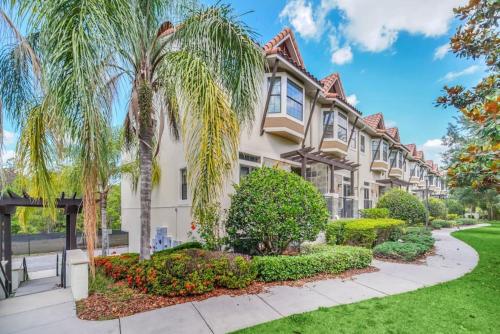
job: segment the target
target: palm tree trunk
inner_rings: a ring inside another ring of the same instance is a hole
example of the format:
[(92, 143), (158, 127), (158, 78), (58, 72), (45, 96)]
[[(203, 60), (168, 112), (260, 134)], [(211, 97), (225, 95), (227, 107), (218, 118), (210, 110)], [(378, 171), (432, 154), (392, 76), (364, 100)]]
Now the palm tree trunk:
[(102, 233), (101, 240), (102, 256), (107, 256), (108, 254), (109, 242), (109, 236), (107, 228), (107, 197), (108, 193), (106, 189), (105, 189), (100, 192), (100, 200), (101, 222), (101, 231)]
[(149, 83), (142, 81), (139, 86), (138, 93), (140, 125), (139, 134), (140, 178), (140, 198), (141, 212), (140, 216), (141, 226), (141, 234), (140, 259), (149, 259), (151, 249), (150, 245), (151, 215), (151, 202), (152, 180), (152, 157), (153, 133), (152, 110), (152, 90)]

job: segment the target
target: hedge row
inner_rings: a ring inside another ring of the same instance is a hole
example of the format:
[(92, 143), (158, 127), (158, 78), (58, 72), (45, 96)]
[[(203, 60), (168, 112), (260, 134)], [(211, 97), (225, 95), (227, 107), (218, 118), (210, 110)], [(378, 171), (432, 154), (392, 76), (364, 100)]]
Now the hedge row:
[(258, 273), (258, 279), (265, 281), (274, 281), (295, 280), (316, 275), (320, 273), (331, 273), (336, 274), (351, 269), (358, 269), (368, 267), (372, 260), (372, 254), (371, 250), (358, 247), (340, 246), (334, 247), (330, 246), (320, 248), (307, 254), (303, 254), (295, 256), (285, 256), (287, 255), (254, 257), (253, 261)]
[(372, 252), (364, 248), (344, 246), (323, 246), (311, 247), (307, 253), (293, 256), (261, 256), (251, 259), (247, 256), (224, 252), (214, 252), (195, 248), (179, 250), (168, 254), (155, 254), (151, 260), (139, 261), (138, 254), (128, 254), (97, 258), (96, 263), (97, 267), (102, 269), (106, 275), (116, 280), (126, 279), (129, 286), (146, 293), (168, 296), (176, 296), (193, 295), (207, 293), (218, 287), (233, 289), (248, 287), (255, 279), (264, 281), (293, 280), (312, 276), (319, 273), (339, 273), (349, 269), (363, 268), (368, 266), (372, 259)]
[(405, 222), (401, 220), (391, 219), (364, 219), (336, 220), (331, 222), (327, 225), (326, 232), (327, 243), (331, 245), (350, 245), (371, 248), (376, 245), (389, 240), (397, 240), (402, 233)]

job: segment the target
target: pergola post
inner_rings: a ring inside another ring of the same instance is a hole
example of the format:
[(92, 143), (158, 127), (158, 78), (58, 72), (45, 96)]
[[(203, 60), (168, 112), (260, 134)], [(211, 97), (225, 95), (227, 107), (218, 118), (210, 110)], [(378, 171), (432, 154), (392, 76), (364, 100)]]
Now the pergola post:
[(330, 165), (331, 169), (330, 188), (330, 192), (333, 193), (335, 192), (334, 185), (334, 175), (335, 167), (332, 163), (332, 165)]
[(70, 250), (71, 249), (76, 249), (77, 247), (76, 232), (76, 222), (78, 210), (78, 207), (70, 206), (71, 207), (67, 207), (65, 211), (66, 215), (66, 249)]
[[(3, 207), (0, 207), (0, 211), (3, 228), (3, 241), (4, 249), (3, 254), (5, 261), (7, 261), (5, 269), (6, 269), (6, 273), (8, 281), (12, 283), (12, 246), (11, 223), (11, 217), (14, 212), (15, 214), (15, 207), (7, 206)], [(8, 288), (10, 293), (12, 293), (12, 286), (9, 284)]]
[(302, 157), (301, 171), (301, 175), (305, 180), (306, 178), (307, 162), (307, 157), (305, 156)]

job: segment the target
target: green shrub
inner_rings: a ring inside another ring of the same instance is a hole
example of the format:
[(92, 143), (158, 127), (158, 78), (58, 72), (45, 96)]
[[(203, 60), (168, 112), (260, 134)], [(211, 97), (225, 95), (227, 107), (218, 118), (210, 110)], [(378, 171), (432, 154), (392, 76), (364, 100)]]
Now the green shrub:
[(386, 208), (367, 208), (369, 209), (364, 209), (360, 210), (361, 216), (362, 218), (379, 219), (384, 218), (388, 218), (389, 216), (389, 210)]
[(454, 221), (446, 220), (436, 219), (431, 222), (431, 226), (436, 229), (444, 228), (453, 227), (455, 222)]
[(392, 219), (364, 219), (337, 220), (331, 222), (327, 225), (326, 234), (327, 243), (331, 245), (338, 244), (360, 246), (371, 248), (374, 244), (379, 244), (388, 240), (395, 240), (399, 238), (402, 232), (404, 225), (404, 221)]
[(358, 269), (368, 267), (372, 260), (372, 254), (371, 250), (357, 247), (341, 246), (332, 247), (330, 246), (312, 253), (293, 256), (280, 255), (276, 256), (260, 256), (254, 257), (253, 261), (258, 273), (258, 279), (265, 281), (271, 281), (294, 280), (312, 276), (321, 273), (339, 273), (351, 269)]
[(456, 214), (447, 214), (446, 217), (447, 220), (456, 220), (460, 218), (460, 215)]
[(281, 254), (291, 243), (315, 240), (319, 232), (325, 228), (329, 215), (324, 198), (314, 185), (293, 173), (275, 168), (262, 167), (252, 172), (241, 181), (239, 185), (235, 186), (236, 192), (232, 197), (228, 217), (225, 225), (230, 246), (239, 252), (254, 254)]
[(446, 218), (446, 214), (447, 212), (445, 204), (443, 200), (436, 198), (429, 198), (428, 205), (429, 214), (434, 217), (437, 218), (442, 219)]
[(373, 250), (374, 255), (379, 257), (388, 258), (407, 261), (412, 261), (424, 254), (428, 250), (425, 246), (420, 244), (408, 242), (398, 242), (388, 241), (376, 246)]
[(152, 257), (171, 254), (184, 249), (201, 249), (204, 247), (203, 246), (200, 242), (194, 241), (190, 242), (186, 242), (171, 248), (169, 248), (153, 253)]
[(377, 208), (385, 208), (389, 209), (389, 217), (391, 218), (404, 220), (411, 225), (417, 224), (425, 222), (427, 214), (426, 210), (422, 202), (415, 196), (403, 190), (397, 189), (392, 189), (382, 196), (377, 203)]
[(426, 246), (428, 250), (429, 249), (433, 247), (435, 240), (432, 236), (431, 232), (425, 229), (422, 229), (418, 231), (411, 231), (407, 232), (402, 236), (400, 240), (404, 242), (411, 243), (415, 243), (420, 244)]
[(89, 293), (105, 293), (108, 289), (109, 291), (109, 286), (113, 284), (114, 280), (109, 276), (106, 275), (103, 268), (99, 266), (96, 270), (95, 276), (89, 278)]
[(459, 218), (461, 219), (457, 219), (456, 222), (459, 225), (473, 225), (478, 223), (479, 222), (475, 219), (471, 218)]
[(178, 251), (170, 254), (156, 256), (149, 261), (142, 261), (131, 269), (127, 278), (129, 285), (143, 291), (159, 295), (172, 296), (177, 296), (203, 294), (212, 290), (216, 287), (232, 288), (242, 288), (248, 286), (256, 277), (256, 271), (249, 258), (239, 255), (221, 252), (214, 252), (192, 248)]
[(449, 214), (456, 214), (457, 216), (455, 219), (460, 217), (461, 215), (462, 217), (465, 212), (465, 208), (463, 204), (459, 201), (455, 199), (448, 199), (446, 202), (446, 204), (448, 211)]

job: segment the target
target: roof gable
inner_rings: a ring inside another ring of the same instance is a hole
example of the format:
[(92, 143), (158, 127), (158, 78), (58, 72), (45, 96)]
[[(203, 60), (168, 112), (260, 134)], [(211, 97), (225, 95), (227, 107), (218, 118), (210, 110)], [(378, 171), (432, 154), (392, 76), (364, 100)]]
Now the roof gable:
[(344, 90), (338, 73), (333, 73), (328, 76), (322, 79), (321, 82), (323, 86), (323, 93), (328, 97), (339, 97), (343, 100), (346, 100), (346, 98)]
[(393, 127), (386, 130), (387, 132), (395, 141), (400, 142), (400, 140), (399, 131), (397, 127)]
[(378, 113), (376, 114), (370, 115), (365, 117), (363, 120), (370, 126), (375, 129), (380, 130), (384, 130), (385, 132), (385, 126), (382, 113)]
[(275, 53), (279, 51), (283, 52), (299, 65), (299, 66), (304, 67), (303, 59), (301, 55), (293, 32), (290, 28), (286, 27), (278, 34), (272, 39), (264, 45), (263, 50), (268, 54)]
[(410, 152), (411, 156), (413, 157), (417, 157), (416, 146), (415, 144), (409, 144), (405, 145)]

